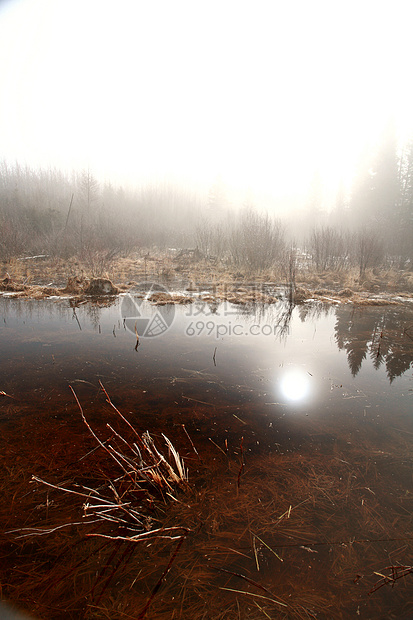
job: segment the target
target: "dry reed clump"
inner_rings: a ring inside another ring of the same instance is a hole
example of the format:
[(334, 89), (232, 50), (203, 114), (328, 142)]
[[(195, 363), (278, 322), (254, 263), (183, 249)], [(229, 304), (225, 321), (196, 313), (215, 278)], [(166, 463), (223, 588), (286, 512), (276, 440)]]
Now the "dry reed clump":
[(70, 276), (64, 288), (58, 288), (49, 286), (22, 284), (14, 282), (11, 278), (7, 277), (0, 283), (0, 290), (5, 292), (12, 297), (25, 297), (35, 299), (41, 299), (54, 296), (88, 296), (93, 297), (114, 296), (118, 294), (120, 289), (114, 286), (110, 280), (102, 278), (85, 279), (83, 276)]
[[(50, 532), (34, 566), (31, 554), (38, 538), (32, 538), (20, 552), (22, 578), (15, 586), (15, 599), (28, 604), (35, 599), (42, 618), (57, 618), (65, 608), (66, 617), (103, 618), (239, 618), (239, 614), (246, 618), (339, 618), (366, 604), (366, 573), (374, 573), (383, 561), (383, 545), (387, 550), (385, 557), (404, 544), (403, 553), (408, 551), (406, 543), (389, 541), (406, 535), (409, 516), (390, 507), (383, 511), (377, 487), (375, 496), (368, 490), (378, 473), (371, 471), (367, 477), (362, 477), (363, 462), (346, 464), (343, 459), (306, 455), (282, 454), (262, 456), (245, 462), (240, 448), (236, 457), (225, 456), (217, 450), (218, 460), (212, 463), (210, 452), (205, 447), (193, 454), (194, 482), (190, 486), (185, 483), (181, 493), (154, 511), (153, 518), (161, 523), (162, 532), (134, 540), (129, 536), (103, 538), (96, 536), (96, 524), (72, 524), (69, 528), (55, 529), (56, 520), (49, 524)], [(83, 481), (83, 487), (97, 488), (101, 497), (108, 486), (108, 470), (102, 469), (100, 476), (93, 475), (94, 483)], [(59, 506), (63, 493), (52, 488), (47, 497), (50, 503), (49, 516)], [(369, 602), (371, 608), (385, 610), (384, 599), (379, 592)], [(65, 509), (80, 507), (84, 498), (74, 503), (67, 493)], [(100, 513), (109, 514), (106, 505), (95, 509), (95, 518)], [(400, 589), (394, 592), (393, 599), (401, 603)], [(67, 519), (63, 505), (59, 517)], [(127, 501), (123, 495), (117, 510)]]
[(355, 294), (351, 300), (355, 305), (362, 306), (381, 306), (396, 305), (400, 305), (401, 301), (392, 299), (385, 297), (369, 297)]
[(344, 288), (337, 293), (338, 296), (342, 298), (352, 298), (354, 294), (353, 290), (349, 288)]
[(159, 306), (163, 305), (174, 304), (188, 304), (193, 302), (193, 298), (189, 296), (177, 294), (161, 292), (157, 292), (152, 294), (151, 294), (148, 300), (152, 303)]
[(78, 295), (82, 293), (85, 285), (85, 280), (84, 276), (77, 275), (73, 276), (70, 276), (67, 281), (66, 286), (62, 289), (62, 293), (72, 295)]
[(296, 287), (296, 288), (293, 294), (293, 299), (295, 303), (301, 303), (306, 300), (310, 298), (312, 294), (309, 290), (302, 287)]
[(369, 273), (365, 282), (366, 290), (379, 291), (385, 291), (393, 293), (408, 293), (413, 291), (413, 273), (408, 271), (389, 268), (390, 269), (377, 270), (375, 269)]
[[(356, 590), (353, 582), (360, 567), (372, 569), (381, 562), (382, 550), (372, 538), (376, 528), (387, 527), (385, 537), (401, 533), (407, 522), (406, 518), (394, 521), (393, 515), (385, 515), (377, 525), (378, 501), (365, 511), (362, 493), (368, 495), (361, 483), (355, 485), (346, 465), (333, 460), (329, 461), (326, 474), (324, 459), (303, 458), (298, 469), (296, 456), (277, 456), (247, 470), (237, 485), (238, 463), (230, 462), (227, 473), (220, 473), (201, 490), (195, 489), (180, 503), (170, 506), (166, 523), (173, 523), (180, 519), (189, 525), (192, 533), (185, 542), (184, 552), (174, 558), (174, 570), (163, 585), (163, 597), (153, 601), (148, 618), (166, 618), (173, 608), (179, 617), (218, 617), (224, 604), (228, 618), (237, 617), (240, 604), (247, 618), (254, 617), (259, 609), (253, 606), (257, 602), (269, 617), (290, 618), (310, 617), (341, 618), (343, 606), (355, 599), (362, 603), (362, 594)], [(387, 528), (389, 516), (394, 529)]]
[(20, 284), (16, 282), (8, 275), (4, 278), (4, 279), (0, 281), (0, 289), (1, 291), (10, 292), (22, 292), (26, 291), (27, 288), (25, 284)]
[(48, 286), (32, 286), (28, 284), (20, 284), (15, 282), (8, 277), (0, 282), (0, 291), (6, 292), (9, 297), (17, 298), (15, 297), (25, 297), (33, 299), (42, 299), (46, 297), (57, 296), (61, 295), (61, 290)]
[(313, 295), (318, 296), (328, 296), (334, 294), (330, 289), (320, 288), (322, 289), (317, 289), (313, 291)]
[[(71, 388), (79, 408), (83, 420), (94, 439), (118, 467), (119, 473), (114, 480), (108, 479), (107, 483), (97, 488), (81, 487), (76, 491), (46, 482), (34, 476), (34, 480), (52, 488), (56, 488), (86, 498), (83, 508), (85, 522), (102, 523), (111, 522), (125, 532), (121, 539), (117, 533), (115, 539), (135, 541), (142, 538), (149, 538), (152, 531), (152, 518), (145, 513), (145, 507), (155, 502), (157, 493), (171, 495), (176, 487), (186, 486), (187, 482), (187, 474), (183, 462), (168, 438), (162, 435), (169, 452), (169, 458), (165, 458), (156, 446), (154, 441), (148, 432), (139, 434), (112, 402), (102, 384), (101, 385), (108, 403), (120, 418), (131, 437), (127, 439), (108, 423), (107, 427), (110, 437), (103, 440), (98, 437), (86, 419), (81, 405), (72, 387)], [(112, 534), (100, 533), (95, 535), (111, 538)], [(142, 508), (142, 513), (135, 508), (136, 500)]]
[(97, 296), (116, 295), (119, 293), (119, 289), (113, 285), (113, 284), (108, 278), (93, 278), (89, 279), (81, 275), (69, 276), (66, 286), (58, 291), (60, 294)]
[[(51, 296), (46, 290), (42, 291), (36, 287), (43, 286), (56, 288), (56, 295), (66, 294), (81, 295), (85, 294), (82, 286), (74, 281), (79, 278), (85, 281), (93, 279), (106, 279), (116, 283), (111, 290), (123, 291), (128, 289), (128, 283), (150, 281), (164, 282), (170, 286), (185, 288), (189, 282), (193, 282), (193, 290), (216, 288), (215, 299), (238, 304), (259, 303), (269, 304), (277, 302), (277, 296), (262, 293), (261, 299), (256, 292), (251, 298), (251, 289), (258, 285), (271, 283), (275, 287), (287, 285), (278, 267), (262, 272), (233, 271), (232, 266), (222, 261), (211, 262), (207, 259), (193, 261), (189, 258), (182, 263), (175, 261), (174, 253), (158, 251), (154, 254), (142, 251), (132, 253), (127, 256), (109, 255), (104, 252), (93, 254), (92, 261), (78, 259), (74, 257), (65, 261), (47, 256), (38, 261), (34, 257), (23, 260), (12, 259), (4, 268), (11, 274), (12, 285), (18, 288), (9, 291), (11, 295), (33, 297)], [(297, 289), (295, 303), (300, 303), (313, 297), (316, 291), (324, 290), (325, 301), (341, 301), (363, 293), (362, 299), (381, 292), (388, 296), (396, 294), (410, 297), (413, 290), (413, 275), (404, 271), (391, 270), (379, 272), (366, 271), (364, 280), (360, 282), (358, 270), (352, 268), (318, 273), (303, 266), (296, 274)], [(231, 287), (241, 283), (249, 283), (249, 291), (230, 291)], [(356, 303), (365, 303), (358, 298)], [(181, 303), (177, 298), (173, 303)], [(340, 292), (346, 290), (346, 296)]]
[[(188, 484), (186, 469), (182, 460), (167, 437), (162, 436), (169, 455), (164, 456), (149, 433), (138, 433), (113, 404), (105, 391), (108, 404), (116, 412), (116, 419), (121, 421), (122, 431), (117, 424), (107, 424), (108, 437), (104, 440), (96, 434), (86, 419), (81, 406), (75, 395), (83, 420), (101, 452), (107, 457), (93, 474), (73, 477), (73, 468), (59, 481), (46, 480), (37, 475), (32, 478), (35, 488), (31, 490), (38, 496), (38, 484), (47, 490), (45, 501), (36, 505), (30, 519), (24, 526), (8, 532), (18, 541), (30, 539), (29, 543), (19, 549), (18, 556), (23, 560), (26, 553), (30, 555), (35, 548), (39, 563), (35, 574), (26, 575), (30, 583), (23, 579), (14, 580), (15, 599), (43, 615), (49, 607), (45, 598), (40, 607), (33, 608), (31, 602), (40, 596), (39, 591), (45, 593), (52, 589), (56, 597), (61, 598), (60, 608), (69, 603), (76, 608), (77, 601), (70, 592), (73, 586), (81, 588), (83, 601), (85, 591), (94, 593), (101, 586), (95, 584), (95, 570), (97, 557), (110, 544), (116, 548), (124, 543), (134, 545), (157, 537), (174, 541), (185, 536), (188, 528), (181, 526), (165, 528), (159, 525), (159, 506), (175, 500), (176, 490), (186, 488)], [(46, 522), (40, 525), (36, 521), (36, 512), (39, 516), (46, 511)], [(29, 494), (19, 486), (13, 492), (25, 498)], [(47, 545), (35, 545), (40, 538), (48, 537)], [(17, 482), (16, 474), (11, 472), (15, 486)], [(103, 584), (110, 570), (104, 568), (105, 577)], [(49, 574), (51, 563), (54, 567), (53, 574)], [(98, 539), (91, 542), (90, 537)]]
[[(39, 446), (53, 446), (52, 450), (39, 453), (35, 479), (28, 492), (24, 463), (29, 463), (32, 440), (23, 455), (21, 441), (11, 462), (15, 463), (14, 484), (2, 496), (14, 497), (8, 516), (7, 529), (19, 529), (14, 535), (26, 537), (6, 541), (9, 571), (3, 579), (5, 594), (45, 620), (56, 618), (183, 618), (275, 618), (288, 619), (317, 617), (327, 620), (353, 616), (358, 608), (369, 617), (390, 617), (404, 607), (410, 574), (400, 579), (391, 591), (386, 586), (367, 596), (380, 577), (373, 573), (391, 564), (401, 563), (413, 550), (408, 495), (394, 473), (403, 474), (400, 479), (409, 480), (409, 452), (406, 444), (395, 454), (374, 452), (367, 439), (346, 448), (346, 454), (337, 449), (324, 456), (312, 448), (305, 452), (245, 452), (242, 439), (230, 448), (216, 437), (215, 445), (199, 436), (194, 445), (190, 436), (179, 427), (181, 441), (185, 438), (185, 467), (170, 445), (168, 455), (157, 447), (166, 440), (152, 431), (148, 439), (135, 430), (105, 394), (113, 419), (102, 420), (96, 432), (86, 416), (88, 447), (81, 440), (80, 428), (64, 446), (51, 426), (39, 432)], [(190, 463), (190, 481), (179, 473), (179, 461), (183, 472)], [(20, 502), (25, 507), (24, 514), (17, 511)], [(94, 427), (101, 415), (94, 418)]]
[(93, 296), (110, 295), (116, 295), (119, 293), (119, 289), (113, 285), (113, 284), (109, 279), (105, 278), (91, 278), (87, 284), (84, 289), (84, 294)]

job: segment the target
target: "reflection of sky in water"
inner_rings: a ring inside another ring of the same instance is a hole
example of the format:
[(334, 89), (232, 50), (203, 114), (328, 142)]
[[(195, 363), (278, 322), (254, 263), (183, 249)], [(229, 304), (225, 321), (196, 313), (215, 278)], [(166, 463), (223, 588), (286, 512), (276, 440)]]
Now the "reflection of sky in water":
[[(124, 326), (119, 299), (109, 307), (99, 308), (88, 303), (72, 309), (67, 301), (25, 301), (0, 298), (0, 369), (2, 380), (0, 390), (32, 388), (59, 380), (63, 389), (74, 379), (97, 383), (99, 379), (143, 387), (151, 382), (163, 390), (175, 390), (172, 394), (188, 394), (190, 390), (208, 393), (201, 400), (214, 398), (217, 405), (231, 393), (238, 402), (262, 401), (265, 412), (277, 415), (279, 408), (291, 414), (301, 411), (312, 417), (323, 415), (362, 415), (369, 409), (380, 415), (388, 411), (400, 411), (402, 415), (411, 410), (413, 385), (411, 376), (412, 340), (403, 335), (405, 328), (412, 324), (412, 310), (380, 308), (356, 309), (350, 306), (328, 307), (304, 305), (292, 310), (281, 303), (249, 315), (243, 307), (220, 305), (212, 310), (207, 306), (175, 306), (172, 326), (160, 336), (142, 339), (137, 351), (135, 334)], [(154, 315), (161, 309), (146, 302), (142, 307), (142, 314)], [(163, 307), (165, 322), (169, 321), (171, 308)]]
[[(375, 518), (388, 489), (390, 494), (383, 505), (388, 513), (389, 525), (395, 522), (398, 530), (408, 521), (401, 521), (394, 508), (403, 510), (410, 482), (409, 446), (412, 436), (412, 390), (411, 353), (404, 330), (413, 324), (412, 314), (378, 309), (358, 313), (347, 307), (320, 312), (307, 306), (294, 308), (293, 313), (280, 304), (259, 315), (227, 314), (221, 307), (215, 316), (190, 315), (194, 308), (178, 306), (160, 315), (166, 325), (173, 318), (172, 326), (159, 337), (142, 338), (136, 351), (135, 317), (126, 328), (118, 303), (103, 309), (87, 304), (71, 309), (68, 302), (2, 300), (0, 296), (0, 388), (13, 398), (0, 397), (0, 423), (11, 427), (16, 416), (26, 416), (30, 430), (38, 414), (52, 423), (53, 433), (42, 434), (40, 467), (45, 467), (44, 444), (50, 446), (51, 465), (54, 469), (64, 454), (71, 459), (71, 448), (59, 443), (59, 433), (66, 434), (72, 443), (69, 425), (82, 423), (69, 386), (73, 386), (90, 422), (106, 423), (107, 408), (97, 382), (102, 381), (117, 408), (140, 430), (159, 428), (168, 435), (175, 430), (180, 453), (188, 456), (191, 484), (201, 483), (200, 490), (212, 488), (203, 463), (200, 467), (182, 431), (184, 427), (194, 447), (212, 441), (222, 452), (226, 447), (231, 488), (218, 460), (211, 470), (224, 491), (211, 505), (215, 515), (222, 499), (224, 510), (241, 496), (248, 497), (238, 519), (241, 545), (243, 532), (250, 532), (249, 496), (245, 489), (257, 488), (257, 509), (266, 503), (280, 520), (290, 504), (296, 508), (311, 499), (306, 516), (309, 542), (296, 539), (298, 570), (303, 570), (303, 555), (308, 555), (308, 546), (300, 547), (315, 542), (313, 529), (320, 541), (336, 541), (339, 554), (344, 540), (365, 539), (371, 548), (371, 514)], [(143, 302), (138, 309), (145, 318), (152, 319), (160, 309)], [(381, 541), (384, 557), (388, 558), (388, 541), (380, 522), (377, 536)], [(229, 331), (230, 322), (240, 327), (239, 336)], [(245, 465), (240, 495), (235, 488)], [(334, 537), (334, 519), (338, 519), (340, 536)], [(234, 523), (232, 507), (228, 513), (229, 527)], [(212, 464), (219, 451), (214, 448), (210, 455)], [(329, 523), (330, 531), (320, 529), (322, 523)], [(263, 330), (249, 330), (253, 326), (268, 326)], [(296, 530), (287, 522), (287, 534)], [(382, 471), (375, 465), (381, 455)], [(234, 453), (236, 467), (229, 466)], [(324, 553), (332, 552), (328, 542)], [(325, 553), (318, 564), (321, 570)], [(204, 330), (202, 320), (210, 325)]]

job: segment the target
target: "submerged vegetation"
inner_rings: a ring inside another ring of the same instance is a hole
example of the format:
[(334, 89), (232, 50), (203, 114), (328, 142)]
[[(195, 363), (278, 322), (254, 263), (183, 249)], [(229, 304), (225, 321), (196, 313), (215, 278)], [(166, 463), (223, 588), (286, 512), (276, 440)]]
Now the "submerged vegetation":
[[(1, 538), (1, 595), (43, 619), (70, 618), (232, 620), (368, 617), (398, 618), (412, 611), (406, 592), (412, 578), (411, 465), (411, 437), (399, 428), (353, 427), (314, 424), (297, 442), (274, 435), (268, 444), (271, 422), (262, 427), (263, 405), (248, 395), (233, 395), (223, 383), (219, 398), (213, 405), (201, 391), (215, 382), (209, 377), (188, 395), (170, 390), (184, 378), (167, 376), (167, 386), (158, 382), (151, 394), (129, 383), (105, 392), (97, 367), (85, 395), (58, 393), (46, 375), (47, 391), (0, 392), (2, 435), (1, 519), (5, 526)], [(0, 172), (0, 291), (9, 297), (67, 297), (80, 330), (76, 308), (93, 297), (94, 309), (114, 302), (115, 295), (128, 291), (139, 297), (141, 282), (162, 282), (173, 293), (154, 291), (146, 300), (153, 305), (203, 303), (212, 316), (221, 302), (257, 309), (283, 301), (276, 334), (287, 333), (294, 305), (298, 304), (303, 320), (311, 307), (338, 304), (334, 337), (339, 349), (345, 351), (353, 378), (359, 373), (364, 358), (369, 357), (377, 370), (383, 364), (390, 382), (411, 368), (411, 328), (390, 312), (379, 321), (370, 307), (358, 314), (347, 302), (367, 306), (400, 304), (413, 293), (412, 158), (408, 151), (398, 168), (397, 184), (385, 185), (379, 169), (366, 166), (348, 198), (322, 213), (316, 195), (295, 222), (274, 217), (253, 204), (232, 204), (218, 187), (207, 196), (168, 184), (148, 185), (132, 191), (100, 184), (89, 171), (70, 175), (55, 171), (36, 171), (3, 163)], [(134, 346), (140, 357), (139, 335), (135, 323)], [(281, 403), (270, 404), (282, 421)], [(216, 365), (216, 346), (210, 361)]]
[[(1, 457), (9, 476), (2, 479), (2, 518), (9, 531), (2, 539), (2, 594), (42, 618), (163, 618), (334, 619), (352, 615), (397, 618), (410, 609), (405, 596), (412, 567), (402, 562), (412, 553), (410, 497), (404, 485), (410, 475), (408, 442), (395, 430), (391, 433), (392, 450), (377, 450), (365, 435), (352, 446), (338, 437), (327, 443), (316, 434), (297, 453), (279, 447), (269, 453), (253, 449), (256, 440), (247, 427), (228, 433), (228, 418), (223, 422), (211, 441), (195, 429), (208, 414), (206, 407), (198, 403), (195, 413), (187, 409), (179, 425), (170, 426), (174, 445), (161, 435), (165, 420), (153, 421), (151, 434), (138, 432), (116, 407), (104, 389), (106, 405), (86, 416), (78, 400), (84, 430), (74, 419), (56, 434), (56, 423), (46, 416), (24, 417), (5, 428), (6, 448)], [(43, 449), (44, 441), (53, 445), (52, 462)], [(162, 441), (170, 453), (165, 457), (157, 446)], [(29, 472), (34, 474), (29, 485)]]

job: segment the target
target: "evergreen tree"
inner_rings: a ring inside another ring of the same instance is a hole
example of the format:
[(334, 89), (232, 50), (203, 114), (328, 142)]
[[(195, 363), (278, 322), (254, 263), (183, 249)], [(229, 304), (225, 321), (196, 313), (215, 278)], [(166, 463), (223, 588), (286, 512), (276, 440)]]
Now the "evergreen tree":
[(312, 180), (309, 190), (308, 205), (308, 216), (309, 222), (312, 226), (316, 226), (319, 222), (323, 207), (324, 197), (324, 189), (322, 179), (319, 171), (315, 171)]
[(208, 194), (208, 207), (209, 215), (213, 218), (219, 217), (226, 209), (228, 205), (226, 194), (225, 185), (221, 177), (219, 175), (216, 180), (210, 188)]
[(413, 138), (411, 138), (407, 145), (404, 153), (401, 159), (400, 170), (400, 177), (401, 185), (399, 206), (396, 221), (397, 228), (401, 267), (405, 266), (408, 260), (410, 269), (413, 270)]
[(355, 227), (362, 226), (375, 220), (374, 205), (373, 163), (372, 150), (370, 144), (365, 144), (360, 154), (356, 168), (351, 191), (350, 205), (351, 219)]
[(393, 251), (395, 244), (396, 216), (400, 201), (400, 177), (398, 151), (398, 143), (394, 124), (389, 122), (382, 133), (381, 137), (375, 147), (367, 146), (362, 151), (353, 185), (350, 204), (352, 219), (354, 223), (368, 231), (373, 229), (380, 232), (385, 240), (388, 248)]
[(383, 133), (377, 149), (374, 165), (373, 174), (373, 207), (378, 221), (387, 227), (392, 225), (394, 221), (395, 210), (398, 206), (400, 194), (399, 164), (398, 155), (398, 143), (395, 128), (393, 122), (389, 122)]

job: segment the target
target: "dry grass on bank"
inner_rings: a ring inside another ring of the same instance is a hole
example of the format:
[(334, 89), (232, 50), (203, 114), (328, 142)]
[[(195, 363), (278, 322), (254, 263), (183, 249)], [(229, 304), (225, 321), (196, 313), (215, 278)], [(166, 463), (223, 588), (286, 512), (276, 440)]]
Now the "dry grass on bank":
[[(257, 273), (241, 272), (222, 263), (204, 259), (196, 261), (192, 255), (177, 256), (169, 252), (152, 254), (148, 253), (133, 253), (126, 257), (115, 256), (106, 258), (99, 253), (82, 261), (76, 258), (66, 260), (37, 257), (22, 260), (15, 259), (3, 264), (3, 273), (0, 280), (0, 290), (12, 296), (35, 298), (55, 296), (114, 294), (129, 290), (143, 282), (161, 282), (166, 288), (185, 291), (187, 302), (200, 293), (204, 295), (206, 301), (228, 301), (232, 303), (273, 303), (277, 301), (287, 283), (280, 270), (273, 270)], [(351, 301), (358, 304), (381, 305), (398, 302), (393, 297), (411, 298), (413, 294), (413, 273), (393, 270), (375, 272), (369, 271), (361, 281), (356, 269), (351, 269), (334, 272), (317, 273), (307, 268), (298, 271), (294, 288), (294, 302), (299, 303), (314, 298), (322, 301), (340, 303)], [(93, 291), (93, 283), (97, 280), (105, 280), (111, 283), (108, 292)], [(170, 299), (168, 303), (183, 303), (181, 298)], [(166, 300), (157, 300), (162, 304)]]

